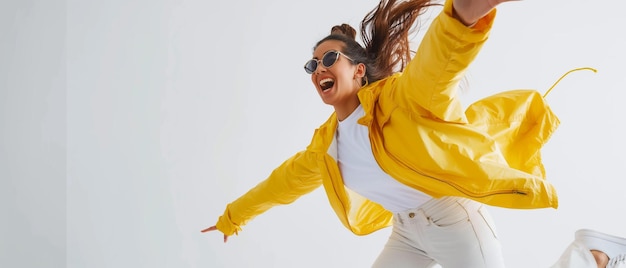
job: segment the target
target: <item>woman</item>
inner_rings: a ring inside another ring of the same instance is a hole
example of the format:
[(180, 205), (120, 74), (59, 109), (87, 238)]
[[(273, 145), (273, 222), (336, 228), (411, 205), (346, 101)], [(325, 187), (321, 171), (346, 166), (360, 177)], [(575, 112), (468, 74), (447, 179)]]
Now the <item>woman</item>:
[(503, 267), (502, 253), (490, 217), (483, 204), (515, 208), (533, 208), (558, 207), (555, 189), (544, 180), (544, 174), (538, 151), (556, 127), (558, 121), (535, 91), (515, 91), (497, 95), (473, 104), (465, 114), (455, 93), (459, 80), (486, 40), (495, 16), (495, 6), (507, 0), (449, 0), (428, 29), (415, 56), (411, 59), (408, 38), (409, 33), (419, 15), (434, 4), (429, 0), (383, 1), (362, 20), (361, 29), (364, 47), (354, 40), (356, 31), (346, 24), (333, 27), (331, 34), (317, 43), (311, 60), (304, 66), (324, 103), (333, 106), (335, 111), (315, 133), (311, 144), (276, 168), (267, 179), (230, 204), (215, 225), (202, 231), (220, 230), (225, 241), (251, 219), (276, 205), (290, 203), (323, 184), (332, 207), (344, 226), (357, 235), (367, 234), (393, 224), (393, 233), (373, 267), (428, 267), (437, 264), (447, 267)]

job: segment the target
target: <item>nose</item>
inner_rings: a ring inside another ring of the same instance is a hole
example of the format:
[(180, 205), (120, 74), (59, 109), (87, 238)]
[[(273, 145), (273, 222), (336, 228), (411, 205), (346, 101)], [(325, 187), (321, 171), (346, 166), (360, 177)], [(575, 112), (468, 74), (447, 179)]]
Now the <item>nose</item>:
[(325, 72), (327, 71), (326, 67), (325, 67), (320, 63), (318, 63), (317, 69), (315, 71), (316, 74), (321, 74), (319, 73)]

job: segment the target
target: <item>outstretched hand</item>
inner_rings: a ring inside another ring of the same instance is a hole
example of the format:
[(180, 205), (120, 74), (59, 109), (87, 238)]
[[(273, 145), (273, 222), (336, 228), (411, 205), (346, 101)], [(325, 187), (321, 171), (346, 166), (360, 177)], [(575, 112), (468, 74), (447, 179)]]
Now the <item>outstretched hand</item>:
[[(212, 226), (203, 230), (200, 231), (203, 232), (203, 233), (217, 230), (216, 226)], [(228, 239), (228, 237), (229, 236), (225, 235), (223, 237), (223, 242), (226, 243)]]
[(515, 1), (522, 1), (520, 0), (453, 0), (453, 5), (455, 14), (460, 21), (466, 25), (472, 25), (476, 23), (479, 19), (483, 17), (487, 14), (494, 8), (498, 5), (504, 2)]

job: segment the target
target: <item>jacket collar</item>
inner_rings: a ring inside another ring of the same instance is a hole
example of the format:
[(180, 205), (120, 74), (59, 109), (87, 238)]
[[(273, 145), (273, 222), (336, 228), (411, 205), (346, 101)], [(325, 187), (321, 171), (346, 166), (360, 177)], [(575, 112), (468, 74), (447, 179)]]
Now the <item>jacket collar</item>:
[(378, 100), (381, 93), (383, 89), (387, 83), (392, 83), (402, 73), (395, 73), (389, 77), (379, 80), (360, 89), (357, 94), (359, 98), (361, 104), (364, 110), (365, 115), (357, 122), (363, 125), (370, 126), (374, 118), (374, 111), (375, 105)]

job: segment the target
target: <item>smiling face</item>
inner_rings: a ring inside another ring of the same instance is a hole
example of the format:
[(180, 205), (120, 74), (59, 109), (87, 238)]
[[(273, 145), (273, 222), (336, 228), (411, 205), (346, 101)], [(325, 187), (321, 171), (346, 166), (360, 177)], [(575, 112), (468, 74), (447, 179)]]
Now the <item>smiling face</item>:
[[(365, 73), (365, 66), (362, 64), (355, 64), (344, 55), (339, 55), (336, 62), (327, 68), (319, 62), (316, 70), (311, 75), (311, 79), (324, 103), (334, 106), (336, 112), (339, 120), (342, 120), (350, 114), (359, 104), (357, 93), (361, 86), (360, 82)], [(336, 40), (327, 40), (317, 46), (313, 54), (313, 59), (321, 60), (325, 53), (332, 50), (341, 52), (344, 46), (343, 42)]]

